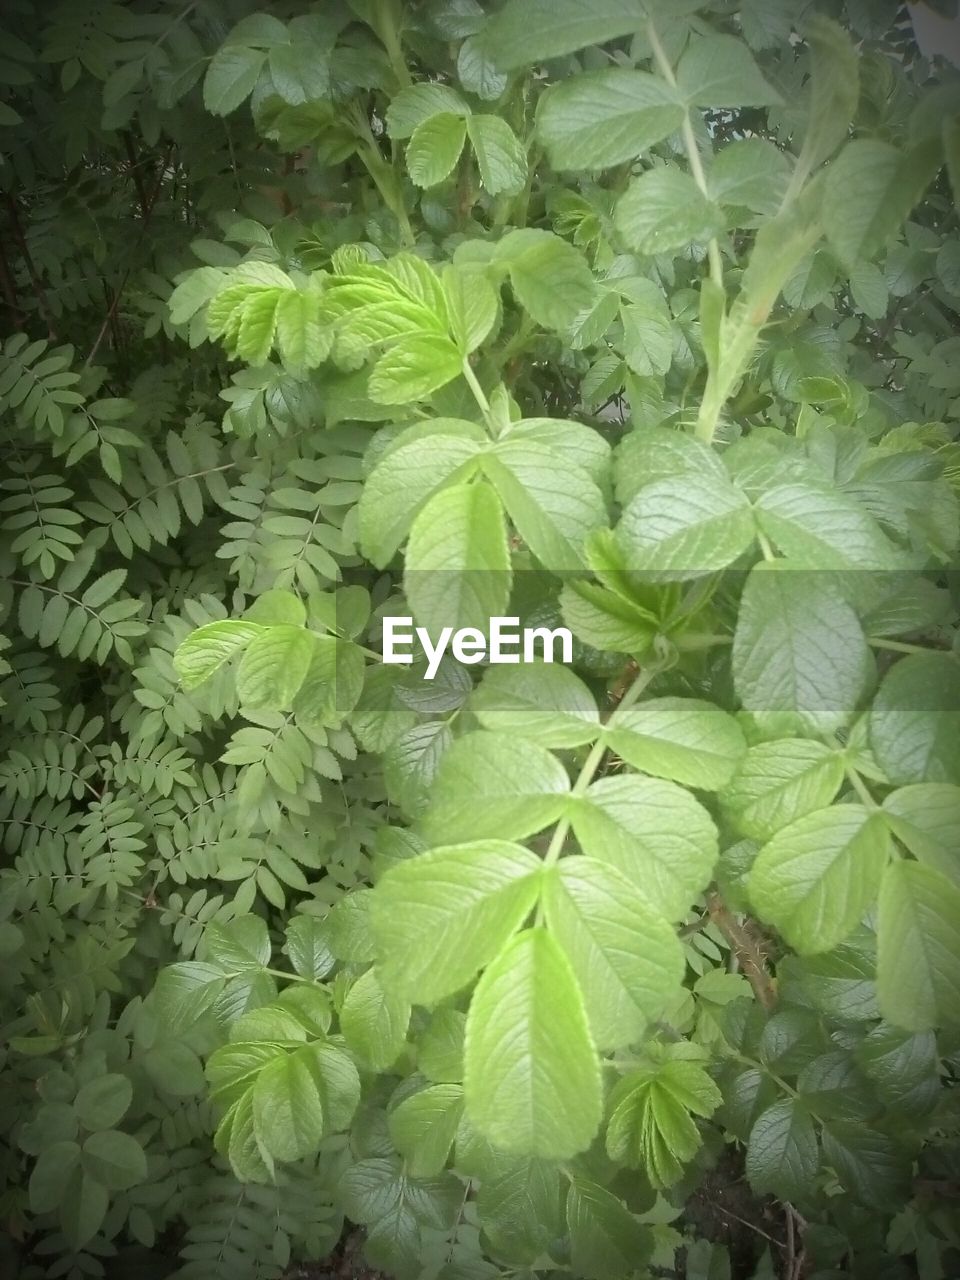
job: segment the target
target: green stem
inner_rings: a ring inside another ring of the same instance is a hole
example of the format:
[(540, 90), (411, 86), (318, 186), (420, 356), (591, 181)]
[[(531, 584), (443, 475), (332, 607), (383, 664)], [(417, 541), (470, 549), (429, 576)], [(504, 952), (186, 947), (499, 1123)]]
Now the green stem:
[(857, 770), (851, 766), (845, 769), (847, 779), (863, 804), (869, 810), (873, 810), (879, 807)]
[(463, 375), (475, 398), (484, 416), (488, 421), (491, 410), (489, 402), (469, 362), (468, 357), (463, 357), (462, 366)]
[[(709, 199), (708, 184), (689, 111), (686, 109), (681, 131), (685, 149), (693, 178), (703, 195)], [(658, 69), (663, 77), (672, 88), (677, 88), (677, 83), (673, 68), (660, 40), (652, 18), (647, 25), (647, 33)], [(714, 237), (709, 240), (708, 249), (710, 275), (717, 285), (723, 287), (723, 268), (717, 239)]]
[(874, 637), (868, 637), (868, 643), (872, 648), (907, 654), (927, 654), (935, 652), (942, 653), (946, 651), (905, 642), (901, 642)]
[(758, 539), (764, 559), (769, 562), (773, 562), (777, 559), (776, 555), (769, 541), (763, 532), (758, 531)]

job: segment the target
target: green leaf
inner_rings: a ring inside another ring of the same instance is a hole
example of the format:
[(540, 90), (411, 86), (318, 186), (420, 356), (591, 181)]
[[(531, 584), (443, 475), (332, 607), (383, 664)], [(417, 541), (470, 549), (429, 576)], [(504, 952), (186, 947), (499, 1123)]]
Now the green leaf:
[(642, 572), (655, 581), (672, 581), (688, 579), (727, 567), (754, 543), (755, 533), (750, 505), (743, 493), (728, 481), (712, 476), (684, 475), (664, 478), (641, 488), (624, 511), (616, 531), (616, 541), (625, 565), (632, 572)]
[(804, 35), (812, 53), (812, 76), (807, 121), (798, 169), (806, 176), (831, 156), (849, 136), (849, 129), (856, 113), (860, 94), (860, 69), (859, 56), (849, 33), (838, 24), (821, 14), (814, 14), (805, 22)]
[(323, 1136), (324, 1118), (322, 1102), (311, 1067), (311, 1050), (307, 1048), (276, 1056), (258, 1072), (252, 1098), (254, 1129), (258, 1142), (273, 1158), (283, 1161), (294, 1161), (315, 1153)]
[(369, 1071), (382, 1072), (392, 1066), (404, 1046), (411, 1012), (409, 1003), (394, 992), (383, 989), (375, 970), (371, 968), (361, 975), (349, 990), (342, 1006), (340, 1017), (341, 1030), (352, 1052)]
[(458, 739), (443, 757), (431, 795), (431, 806), (422, 824), (430, 841), (449, 843), (486, 838), (523, 839), (558, 820), (564, 809), (570, 785), (566, 772), (551, 754), (535, 744), (503, 734), (480, 730)]
[(758, 1118), (751, 1131), (746, 1154), (746, 1174), (752, 1188), (757, 1194), (770, 1193), (789, 1201), (804, 1200), (811, 1194), (819, 1162), (817, 1138), (811, 1118), (801, 1104), (793, 1098), (785, 1098), (768, 1107)]
[(79, 1250), (94, 1237), (100, 1228), (108, 1210), (110, 1199), (108, 1188), (84, 1171), (75, 1168), (66, 1187), (59, 1208), (59, 1214), (64, 1233), (72, 1248)]
[(801, 723), (825, 732), (848, 724), (874, 676), (875, 665), (856, 613), (824, 575), (793, 568), (788, 562), (759, 565), (749, 574), (741, 599), (732, 654), (735, 688), (745, 708), (760, 716), (794, 715)]
[(599, 733), (599, 715), (595, 699), (583, 682), (567, 668), (559, 665), (538, 662), (516, 666), (491, 666), (484, 675), (483, 681), (471, 696), (470, 705), (482, 727), (499, 733), (515, 733), (548, 748), (575, 747), (593, 741)]
[(255, 89), (267, 56), (266, 51), (237, 44), (224, 44), (215, 53), (204, 77), (203, 96), (205, 109), (215, 115), (226, 115), (237, 109), (241, 104)]
[(852, 933), (876, 897), (890, 851), (889, 833), (881, 815), (858, 804), (844, 804), (807, 814), (778, 831), (759, 853), (749, 876), (749, 896), (759, 916), (776, 927), (790, 945), (803, 955), (828, 951)]
[(856, 139), (848, 144), (830, 167), (824, 189), (823, 221), (828, 241), (839, 258), (850, 266), (863, 259), (869, 260), (899, 228), (921, 198), (942, 164), (942, 153), (938, 139), (904, 152), (876, 139)]
[(895, 861), (886, 868), (880, 892), (878, 931), (877, 986), (881, 1015), (891, 1024), (916, 1032), (960, 1022), (960, 887), (932, 868), (908, 861)]
[(796, 567), (810, 569), (887, 570), (899, 567), (896, 552), (875, 521), (852, 499), (837, 491), (798, 482), (776, 486), (762, 494), (756, 504), (756, 518), (760, 529)]
[(482, 184), (491, 195), (516, 195), (522, 190), (527, 178), (527, 158), (522, 144), (506, 121), (497, 116), (486, 114), (470, 116), (467, 121), (467, 132), (476, 156)]
[(682, 947), (672, 928), (649, 905), (645, 894), (614, 867), (588, 857), (566, 858), (545, 880), (544, 905), (547, 924), (568, 957), (583, 993), (593, 1036), (599, 1049), (614, 1049), (640, 1040), (648, 1024), (662, 1014), (669, 999), (677, 993), (685, 968)]
[(434, 1084), (403, 1100), (388, 1116), (388, 1125), (391, 1139), (405, 1161), (408, 1173), (413, 1177), (429, 1177), (439, 1173), (445, 1166), (456, 1134), (463, 1107), (463, 1089), (458, 1083)]
[(308, 672), (314, 655), (315, 636), (304, 628), (284, 624), (269, 627), (253, 638), (246, 647), (237, 672), (237, 692), (242, 702), (250, 708), (282, 711), (290, 707)]
[(717, 790), (729, 782), (747, 749), (740, 727), (730, 715), (708, 702), (688, 698), (662, 697), (639, 704), (620, 714), (605, 735), (611, 749), (636, 768), (644, 772), (705, 790)]
[(498, 66), (507, 71), (574, 52), (588, 45), (600, 44), (638, 31), (645, 26), (646, 14), (638, 0), (594, 0), (588, 10), (577, 0), (509, 0), (484, 30), (483, 42)]
[(615, 219), (617, 229), (629, 247), (644, 255), (652, 256), (676, 252), (691, 243), (704, 243), (723, 230), (724, 220), (720, 208), (703, 194), (692, 177), (673, 167), (659, 167), (649, 170), (633, 180), (625, 193), (617, 203)]
[(460, 157), (466, 136), (467, 124), (462, 115), (443, 112), (432, 116), (417, 125), (408, 144), (406, 162), (411, 180), (420, 187), (431, 187), (444, 180), (452, 171)]
[(248, 914), (234, 919), (224, 924), (213, 921), (205, 929), (201, 946), (201, 958), (221, 967), (224, 972), (233, 974), (245, 971), (258, 971), (269, 964), (272, 950), (266, 923), (260, 917)]
[(892, 832), (918, 860), (958, 883), (960, 877), (960, 787), (948, 784), (922, 783), (899, 788), (888, 795), (883, 803), (883, 810)]
[(840, 1184), (861, 1204), (875, 1211), (882, 1206), (892, 1211), (899, 1210), (909, 1196), (909, 1177), (910, 1163), (898, 1149), (894, 1137), (862, 1123), (843, 1119), (830, 1121), (823, 1129), (823, 1162), (836, 1171)]
[(774, 215), (781, 206), (789, 178), (790, 166), (785, 154), (772, 142), (759, 138), (745, 138), (732, 142), (721, 148), (712, 163), (708, 175), (708, 194), (714, 202), (731, 207), (742, 207), (754, 213)]
[(457, 267), (451, 264), (444, 268), (442, 279), (445, 299), (452, 333), (462, 354), (467, 355), (476, 349), (488, 337), (498, 319), (499, 299), (488, 279), (481, 271)]
[(951, 655), (932, 653), (911, 655), (896, 663), (885, 678), (871, 708), (869, 720), (870, 747), (883, 771), (894, 784), (930, 782), (960, 782), (960, 664)]
[(404, 404), (426, 398), (461, 373), (462, 359), (454, 343), (441, 334), (423, 333), (399, 339), (379, 360), (370, 375), (368, 387), (370, 399), (382, 404)]
[(417, 1062), (418, 1069), (433, 1083), (461, 1082), (463, 1077), (463, 1055), (465, 1028), (465, 1015), (457, 1009), (441, 1008), (434, 1013), (428, 1026), (418, 1043)]
[[(532, 909), (539, 895), (541, 863), (537, 856), (520, 846), (493, 839), (431, 850), (386, 870), (374, 890), (372, 922), (380, 954), (382, 982), (421, 1004), (433, 1004), (462, 988), (498, 954)], [(425, 936), (431, 938), (429, 949), (422, 944)]]
[(713, 35), (692, 40), (681, 58), (677, 68), (677, 85), (679, 94), (691, 105), (709, 108), (765, 106), (782, 103), (781, 95), (765, 80), (745, 43), (733, 36)]
[(76, 1142), (68, 1140), (54, 1142), (40, 1151), (29, 1180), (29, 1206), (33, 1213), (40, 1214), (55, 1211), (61, 1201), (68, 1183), (80, 1160), (81, 1150)]
[(253, 1116), (252, 1089), (247, 1089), (225, 1115), (214, 1136), (214, 1144), (217, 1151), (228, 1159), (234, 1174), (240, 1182), (270, 1182), (275, 1171), (267, 1162), (268, 1158), (259, 1145), (255, 1131)]
[(85, 1172), (108, 1189), (117, 1191), (129, 1189), (145, 1181), (147, 1177), (147, 1165), (145, 1153), (137, 1140), (130, 1135), (116, 1130), (105, 1130), (91, 1134), (84, 1143), (82, 1149), (82, 1162)]
[(570, 1185), (566, 1202), (566, 1216), (570, 1242), (571, 1267), (576, 1274), (590, 1280), (617, 1280), (634, 1272), (648, 1260), (652, 1252), (653, 1240), (649, 1228), (642, 1226), (621, 1201), (605, 1189), (582, 1178), (574, 1178)]
[(583, 567), (583, 545), (589, 533), (607, 523), (606, 506), (602, 493), (590, 475), (578, 465), (566, 462), (562, 468), (557, 467), (555, 453), (538, 441), (508, 434), (482, 460), (483, 469), (497, 490), (517, 531), (541, 563), (555, 573)]
[(612, 1092), (609, 1102), (609, 1119), (606, 1138), (606, 1150), (611, 1159), (634, 1168), (643, 1168), (653, 1187), (663, 1189), (673, 1186), (683, 1175), (685, 1165), (702, 1146), (702, 1136), (693, 1116), (709, 1117), (721, 1103), (722, 1097), (717, 1086), (698, 1062), (680, 1058), (631, 1072), (623, 1077)]
[[(561, 1214), (559, 1174), (556, 1163), (533, 1159), (505, 1159), (501, 1155), (494, 1173), (489, 1177), (483, 1172), (476, 1202), (485, 1235), (497, 1257), (522, 1265), (534, 1263), (563, 1232)], [(461, 1143), (458, 1139), (457, 1155), (460, 1160)]]
[(230, 620), (208, 624), (194, 631), (178, 647), (174, 654), (173, 663), (183, 687), (188, 690), (195, 688), (209, 678), (212, 674), (233, 657), (244, 650), (251, 641), (263, 633), (264, 628), (255, 623), (241, 620)]
[(710, 881), (718, 853), (717, 831), (709, 814), (687, 791), (671, 782), (627, 773), (601, 778), (573, 803), (572, 820), (577, 839), (586, 855), (609, 864), (625, 875), (657, 913), (668, 920), (682, 920), (687, 914), (691, 903)]
[(299, 915), (290, 920), (286, 928), (286, 951), (295, 972), (302, 977), (315, 980), (324, 978), (334, 966), (335, 959), (330, 950), (323, 925), (314, 917), (307, 915)]
[(573, 325), (580, 314), (592, 306), (596, 297), (596, 284), (585, 259), (575, 248), (551, 232), (532, 228), (509, 231), (497, 244), (496, 261), (507, 265), (515, 297), (536, 323), (547, 329), (564, 330)]
[(810, 812), (830, 806), (844, 781), (844, 765), (841, 753), (819, 742), (802, 739), (785, 739), (757, 744), (749, 749), (738, 770), (722, 797), (724, 807), (740, 834), (759, 840), (767, 840), (783, 827)]
[(465, 1051), (465, 1090), (467, 1113), (473, 1125), (495, 1145), (505, 1151), (559, 1160), (569, 1158), (588, 1147), (599, 1127), (602, 1110), (600, 1065), (590, 1035), (579, 986), (559, 945), (544, 928), (531, 928), (517, 935), (487, 969), (476, 988), (468, 1015)]
[(502, 507), (496, 493), (488, 483), (452, 485), (431, 497), (413, 522), (405, 557), (404, 589), (417, 623), (436, 636), (446, 627), (476, 629), (486, 635), (491, 617), (504, 615), (509, 601), (511, 582), (510, 554)]
[[(442, 420), (434, 425), (437, 431), (398, 446), (374, 469), (364, 486), (359, 505), (361, 544), (364, 555), (381, 569), (389, 562), (407, 535), (417, 513), (431, 496), (445, 485), (467, 474), (479, 451), (478, 441), (467, 434), (444, 434)], [(471, 432), (476, 430), (474, 424), (465, 424)]]
[(449, 86), (436, 82), (424, 81), (404, 88), (392, 98), (386, 113), (387, 134), (394, 140), (402, 140), (410, 137), (421, 123), (441, 113), (469, 116), (470, 108), (461, 96)]
[(365, 660), (362, 650), (351, 642), (328, 636), (313, 635), (313, 651), (309, 667), (293, 702), (293, 708), (298, 724), (316, 726), (337, 726), (354, 709), (363, 691), (365, 672)]
[(115, 1073), (107, 1073), (98, 1079), (91, 1081), (80, 1088), (74, 1101), (74, 1108), (79, 1122), (85, 1129), (94, 1131), (112, 1128), (119, 1122), (129, 1109), (133, 1096), (133, 1089), (128, 1077)]
[(573, 76), (548, 87), (539, 99), (537, 110), (537, 133), (547, 149), (552, 167), (559, 170), (580, 169), (594, 170), (616, 165), (639, 156), (680, 128), (684, 117), (683, 107), (662, 80), (646, 72), (623, 68), (610, 68)]

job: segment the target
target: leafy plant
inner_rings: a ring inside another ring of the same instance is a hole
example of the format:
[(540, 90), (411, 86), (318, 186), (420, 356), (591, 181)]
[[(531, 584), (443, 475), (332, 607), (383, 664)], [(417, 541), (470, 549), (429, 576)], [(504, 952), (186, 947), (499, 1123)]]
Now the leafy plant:
[[(637, 1275), (941, 1277), (955, 1273), (960, 1000), (960, 679), (955, 568), (960, 522), (956, 349), (960, 91), (954, 69), (919, 56), (906, 9), (854, 0), (369, 1), (257, 8), (240, 0), (52, 6), (13, 0), (0, 68), (3, 181), (0, 540), (4, 746), (0, 782), (4, 1256), (11, 1275), (277, 1277), (339, 1248), (402, 1280), (469, 1280), (562, 1271), (591, 1280)], [(407, 616), (431, 638), (502, 617), (575, 637), (570, 664), (384, 663), (383, 619)]]

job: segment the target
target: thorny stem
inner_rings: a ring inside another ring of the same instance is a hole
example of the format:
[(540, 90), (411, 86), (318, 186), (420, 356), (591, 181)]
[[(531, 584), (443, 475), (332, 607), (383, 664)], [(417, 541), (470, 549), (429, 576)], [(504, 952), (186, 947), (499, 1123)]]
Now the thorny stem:
[(751, 935), (747, 926), (739, 921), (716, 891), (709, 893), (707, 900), (707, 912), (736, 955), (742, 971), (762, 1007), (769, 1012), (775, 1007), (778, 998), (774, 982), (767, 970), (762, 949)]

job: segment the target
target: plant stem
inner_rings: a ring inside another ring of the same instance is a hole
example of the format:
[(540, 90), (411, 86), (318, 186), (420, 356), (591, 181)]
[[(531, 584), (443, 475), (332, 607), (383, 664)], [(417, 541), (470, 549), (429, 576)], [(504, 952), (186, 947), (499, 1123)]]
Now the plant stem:
[(906, 654), (927, 654), (937, 652), (943, 653), (947, 651), (930, 647), (913, 644), (906, 642), (901, 642), (874, 637), (868, 637), (868, 644), (873, 648)]
[[(702, 194), (709, 199), (707, 180), (689, 111), (685, 110), (681, 132), (692, 176)], [(652, 18), (647, 25), (647, 33), (658, 69), (663, 77), (673, 89), (678, 86), (672, 66), (660, 40)], [(711, 237), (708, 246), (708, 252), (711, 277), (718, 286), (723, 287), (723, 270), (719, 247), (716, 237)]]
[(469, 362), (468, 358), (464, 357), (462, 363), (463, 375), (486, 419), (488, 419), (491, 411), (489, 402)]

